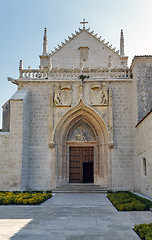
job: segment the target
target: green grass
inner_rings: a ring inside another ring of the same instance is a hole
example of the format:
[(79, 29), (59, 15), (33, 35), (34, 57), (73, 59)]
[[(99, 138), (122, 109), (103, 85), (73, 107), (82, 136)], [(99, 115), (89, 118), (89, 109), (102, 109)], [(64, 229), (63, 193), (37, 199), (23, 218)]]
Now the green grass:
[(152, 240), (152, 223), (148, 224), (145, 224), (135, 225), (134, 230), (142, 240)]
[(107, 195), (108, 198), (116, 208), (117, 210), (122, 211), (140, 211), (149, 210), (152, 206), (152, 202), (149, 200), (132, 193), (128, 191), (120, 191), (116, 192), (108, 192)]
[(17, 191), (13, 192), (0, 192), (0, 205), (33, 205), (40, 204), (48, 199), (52, 197), (52, 193), (48, 191), (49, 192), (37, 192), (39, 191), (33, 192), (35, 191), (27, 192), (20, 192)]

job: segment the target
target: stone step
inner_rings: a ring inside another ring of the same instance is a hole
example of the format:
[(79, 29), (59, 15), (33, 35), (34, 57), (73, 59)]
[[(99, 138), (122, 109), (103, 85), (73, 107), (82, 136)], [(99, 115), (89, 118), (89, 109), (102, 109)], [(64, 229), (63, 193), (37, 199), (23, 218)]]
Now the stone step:
[(52, 193), (103, 193), (104, 194), (108, 192), (105, 190), (104, 191), (100, 190), (91, 190), (93, 191), (87, 190), (83, 190), (85, 191), (79, 190), (75, 190), (71, 191), (70, 189), (70, 191), (64, 190), (61, 191), (57, 190), (52, 190)]
[(67, 184), (69, 185), (59, 186), (61, 187), (57, 187), (51, 191), (54, 193), (107, 193), (108, 189), (109, 190), (108, 188), (104, 188), (99, 185), (89, 184)]

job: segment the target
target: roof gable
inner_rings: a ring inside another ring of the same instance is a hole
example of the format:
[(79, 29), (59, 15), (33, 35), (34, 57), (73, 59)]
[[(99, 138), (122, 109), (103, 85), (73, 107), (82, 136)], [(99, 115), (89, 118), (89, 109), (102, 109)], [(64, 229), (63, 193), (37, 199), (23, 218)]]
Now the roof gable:
[(50, 53), (50, 55), (52, 58), (52, 64), (53, 68), (59, 67), (60, 68), (69, 68), (73, 67), (75, 68), (79, 68), (82, 63), (84, 67), (96, 68), (103, 67), (107, 67), (109, 63), (109, 58), (111, 62), (113, 67), (117, 66), (121, 66), (121, 62), (120, 55), (115, 50), (115, 48), (112, 49), (112, 45), (107, 45), (110, 43), (107, 43), (95, 34), (88, 29), (79, 29), (79, 32), (77, 32), (70, 37), (69, 38), (68, 36), (69, 40), (65, 40), (65, 42), (60, 45), (58, 45), (58, 48), (55, 48), (55, 51)]
[(102, 43), (102, 45), (103, 43), (105, 47), (107, 47), (114, 52), (119, 55), (119, 50), (116, 50), (116, 47), (112, 47), (112, 44), (108, 43), (110, 42), (105, 42), (105, 39), (101, 39), (101, 36), (97, 36), (99, 35), (96, 33), (93, 32), (95, 31), (91, 31), (90, 28), (86, 29), (83, 29), (79, 28), (77, 32), (76, 30), (74, 34), (73, 32), (70, 37), (69, 35), (67, 40), (66, 38), (63, 43), (62, 41), (61, 43), (56, 46), (58, 47), (54, 47), (54, 50), (52, 50), (48, 53), (51, 55), (52, 55), (52, 56), (64, 46), (67, 44), (84, 31), (88, 33), (94, 38), (98, 41)]

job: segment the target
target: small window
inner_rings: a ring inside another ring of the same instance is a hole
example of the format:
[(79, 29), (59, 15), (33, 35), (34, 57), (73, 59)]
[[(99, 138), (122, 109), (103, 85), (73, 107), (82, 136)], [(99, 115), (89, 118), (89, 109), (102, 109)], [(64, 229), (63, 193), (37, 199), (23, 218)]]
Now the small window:
[(143, 163), (143, 175), (146, 176), (147, 174), (147, 165), (146, 158), (142, 158), (142, 163), (143, 161), (142, 165)]

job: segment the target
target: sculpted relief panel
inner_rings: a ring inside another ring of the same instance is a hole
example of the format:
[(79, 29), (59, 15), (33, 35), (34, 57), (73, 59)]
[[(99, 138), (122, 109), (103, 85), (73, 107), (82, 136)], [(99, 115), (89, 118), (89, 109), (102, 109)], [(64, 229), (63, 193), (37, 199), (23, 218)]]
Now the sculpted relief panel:
[(55, 83), (54, 92), (54, 105), (57, 106), (71, 106), (72, 96), (71, 89), (71, 85), (68, 83), (60, 83), (62, 84), (57, 83), (56, 85)]
[(96, 138), (92, 128), (91, 127), (91, 126), (84, 121), (79, 121), (78, 123), (74, 124), (70, 130), (67, 137), (67, 141), (83, 141), (81, 142), (86, 141), (84, 142), (89, 141), (96, 141)]
[[(79, 98), (77, 95), (77, 100), (82, 99), (82, 101), (86, 99), (89, 106), (89, 100), (91, 104), (95, 109), (103, 120), (107, 126), (107, 127), (109, 134), (109, 139), (110, 147), (113, 147), (113, 114), (112, 93), (112, 89), (111, 89), (107, 87), (105, 82), (96, 82), (92, 83), (82, 83), (79, 88), (77, 88), (79, 92)], [(72, 83), (67, 82), (63, 82), (61, 83), (55, 83), (54, 86), (54, 92), (52, 96), (54, 103), (54, 106), (57, 106), (56, 110), (52, 108), (54, 112), (53, 115), (55, 124), (57, 123), (66, 111), (67, 110), (63, 108), (65, 107), (72, 107), (73, 105), (72, 101), (76, 95), (72, 96)], [(96, 141), (95, 139), (95, 135), (93, 130), (87, 122), (83, 121), (80, 122), (75, 124), (74, 124), (68, 135), (67, 141), (80, 141), (84, 142), (91, 141)], [(83, 93), (83, 87), (86, 87), (87, 91)], [(84, 95), (84, 93), (88, 94), (89, 95)]]
[(102, 83), (102, 86), (101, 83), (98, 82), (96, 83), (91, 84), (90, 89), (90, 101), (92, 106), (104, 105), (108, 105), (108, 93), (107, 88), (105, 83)]
[[(57, 106), (68, 106), (68, 107), (72, 105), (72, 88), (70, 83), (56, 83), (54, 86), (54, 105)], [(90, 102), (92, 106), (107, 106), (108, 104), (108, 92), (107, 87), (105, 83), (96, 82), (90, 85), (90, 95), (88, 91), (88, 93), (90, 96)], [(82, 98), (81, 94), (82, 90), (80, 88), (79, 91), (80, 99)]]

